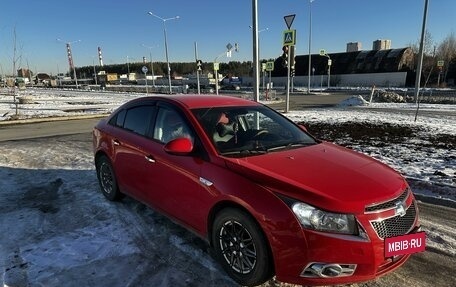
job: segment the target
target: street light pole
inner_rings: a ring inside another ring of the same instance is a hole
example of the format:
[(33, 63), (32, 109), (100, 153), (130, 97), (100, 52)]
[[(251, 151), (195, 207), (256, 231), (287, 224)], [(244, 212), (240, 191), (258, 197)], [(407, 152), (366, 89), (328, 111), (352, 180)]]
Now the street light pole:
[(130, 70), (129, 65), (129, 57), (127, 54), (127, 82), (129, 79)]
[(310, 94), (311, 81), (310, 77), (311, 73), (311, 47), (312, 29), (312, 16), (311, 9), (312, 5), (310, 4), (315, 0), (309, 0), (309, 35), (308, 54), (308, 94)]
[(328, 75), (327, 84), (328, 90), (330, 87), (330, 83), (331, 69), (332, 61), (330, 57), (326, 52), (326, 51), (322, 49), (321, 51), (320, 49), (320, 56), (323, 56), (327, 58), (328, 59), (327, 63), (328, 67)]
[(216, 95), (219, 95), (219, 91), (218, 70), (218, 62), (217, 62), (220, 57), (226, 54), (229, 50), (226, 52), (224, 52), (217, 56), (214, 60), (214, 65), (215, 81)]
[(166, 31), (166, 21), (171, 20), (178, 19), (181, 17), (177, 16), (169, 18), (163, 18), (156, 15), (151, 12), (148, 12), (148, 14), (162, 20), (163, 24), (164, 31), (165, 51), (166, 58), (168, 71), (169, 92), (171, 94), (172, 94), (171, 75), (171, 71), (168, 54), (167, 34)]
[(428, 5), (428, 0), (425, 0), (424, 12), (423, 17), (421, 36), (420, 42), (419, 55), (419, 59), (417, 67), (415, 83), (415, 89), (414, 94), (417, 106), (416, 112), (415, 115), (415, 122), (416, 122), (419, 110), (419, 106), (420, 102), (419, 103), (420, 82), (421, 76), (424, 51), (425, 34), (426, 26), (427, 15)]
[[(261, 69), (263, 79), (262, 88), (264, 92), (265, 80), (265, 70), (263, 69)], [(260, 40), (258, 36), (258, 60), (259, 62), (261, 61), (260, 52)], [(268, 27), (263, 29), (258, 30), (258, 35), (262, 32), (270, 30), (269, 29)], [(249, 25), (249, 28), (253, 29), (252, 25)], [(257, 63), (259, 64), (261, 63)]]
[[(70, 69), (70, 71), (73, 70), (74, 77), (76, 86), (76, 89), (78, 89), (78, 82), (75, 67), (73, 58), (71, 50), (71, 44), (79, 42), (81, 42), (81, 40), (75, 40), (77, 41), (67, 42), (66, 41), (67, 53)], [(59, 38), (57, 38), (57, 41), (66, 43)]]
[(427, 16), (428, 4), (428, 0), (425, 0), (424, 13), (423, 17), (421, 34), (418, 58), (419, 58), (416, 71), (415, 86), (414, 96), (417, 105), (419, 102), (419, 95), (420, 83), (421, 79), (422, 67), (424, 51), (424, 44), (426, 33), (425, 35), (426, 25)]
[(258, 0), (252, 0), (252, 27), (253, 53), (253, 59), (254, 67), (253, 72), (254, 94), (254, 98), (256, 102), (259, 102), (259, 54), (258, 27)]

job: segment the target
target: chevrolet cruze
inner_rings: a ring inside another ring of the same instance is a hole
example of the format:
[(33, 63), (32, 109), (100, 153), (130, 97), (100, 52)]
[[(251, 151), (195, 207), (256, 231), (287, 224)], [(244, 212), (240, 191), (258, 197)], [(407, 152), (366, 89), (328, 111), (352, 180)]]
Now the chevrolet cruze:
[(315, 138), (302, 126), (296, 124), (278, 112), (260, 103), (235, 97), (208, 95), (173, 95), (139, 98), (124, 104), (108, 117), (100, 121), (93, 130), (93, 145), (96, 170), (102, 193), (108, 200), (119, 200), (126, 194), (173, 219), (205, 239), (213, 249), (216, 258), (232, 278), (241, 285), (258, 285), (275, 276), (278, 281), (306, 285), (344, 284), (370, 280), (393, 270), (403, 264), (411, 254), (425, 250), (424, 233), (420, 231), (417, 203), (406, 181), (398, 172), (378, 161), (360, 153)]

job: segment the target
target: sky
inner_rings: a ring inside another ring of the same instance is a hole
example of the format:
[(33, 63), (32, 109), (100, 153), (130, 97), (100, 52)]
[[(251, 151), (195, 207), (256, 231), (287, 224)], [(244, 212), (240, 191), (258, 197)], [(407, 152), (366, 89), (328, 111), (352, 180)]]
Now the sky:
[[(127, 197), (120, 203), (109, 202), (102, 197), (94, 170), (91, 138), (88, 132), (86, 136), (72, 135), (0, 142), (0, 176), (2, 183), (0, 195), (0, 285), (11, 286), (172, 286), (236, 286), (210, 255), (204, 242), (151, 209)], [(370, 124), (388, 123), (393, 125), (413, 127), (420, 131), (414, 140), (389, 145), (379, 144), (373, 138), (368, 144), (356, 143), (351, 148), (367, 154), (395, 168), (407, 178), (415, 194), (456, 202), (455, 181), (448, 180), (456, 174), (456, 152), (437, 147), (416, 148), (426, 144), (426, 136), (456, 133), (456, 121), (455, 116), (424, 115), (415, 123), (410, 115), (401, 111), (414, 108), (407, 104), (375, 103), (365, 107), (354, 90), (354, 97), (334, 108), (291, 111), (285, 115), (294, 121), (333, 123), (354, 122)], [(33, 95), (35, 103), (19, 109), (27, 117), (64, 115), (65, 108), (83, 106), (99, 107), (98, 113), (109, 112), (124, 102), (143, 95), (124, 93), (110, 93), (33, 89), (21, 91), (19, 95)], [(427, 237), (426, 241), (427, 251), (452, 257), (456, 256), (456, 230), (453, 226), (421, 217), (421, 222)], [(352, 284), (353, 287), (372, 286), (425, 286), (426, 282), (417, 282), (404, 265), (391, 274), (367, 284)], [(425, 110), (456, 110), (456, 105), (422, 105)], [(0, 94), (0, 115), (13, 106), (6, 104), (7, 96)], [(435, 176), (435, 170), (450, 176), (444, 177)], [(286, 286), (267, 282), (263, 286)], [(347, 109), (347, 105), (361, 105)], [(391, 112), (377, 110), (382, 107)]]
[[(18, 65), (39, 72), (55, 73), (69, 71), (65, 43), (71, 43), (74, 63), (77, 67), (90, 66), (97, 63), (97, 47), (101, 47), (104, 64), (116, 64), (142, 61), (143, 57), (165, 63), (164, 22), (166, 27), (170, 62), (195, 62), (195, 41), (198, 48), (198, 58), (205, 62), (211, 62), (220, 55), (219, 61), (251, 61), (253, 57), (252, 46), (252, 1), (240, 0), (223, 1), (203, 0), (196, 1), (142, 0), (119, 1), (97, 0), (81, 0), (64, 3), (56, 0), (37, 1), (31, 0), (14, 1), (2, 0), (0, 12), (0, 74), (11, 74), (13, 65), (14, 30), (16, 33)], [(308, 54), (309, 44), (309, 31), (311, 31), (311, 53), (317, 53), (324, 48), (328, 53), (345, 52), (347, 42), (361, 42), (363, 50), (372, 50), (372, 41), (379, 39), (391, 39), (393, 48), (402, 48), (417, 42), (420, 37), (424, 10), (424, 0), (385, 0), (381, 1), (351, 0), (293, 0), (273, 1), (258, 0), (258, 22), (260, 59), (277, 58), (281, 53), (283, 31), (287, 28), (283, 16), (296, 14), (292, 27), (297, 31), (296, 55)], [(436, 44), (456, 30), (454, 19), (456, 8), (456, 0), (429, 0), (427, 28)], [(228, 43), (239, 45), (239, 52), (233, 52), (230, 59), (223, 55)], [(148, 14), (149, 10), (163, 19), (179, 16), (179, 18), (165, 22)]]

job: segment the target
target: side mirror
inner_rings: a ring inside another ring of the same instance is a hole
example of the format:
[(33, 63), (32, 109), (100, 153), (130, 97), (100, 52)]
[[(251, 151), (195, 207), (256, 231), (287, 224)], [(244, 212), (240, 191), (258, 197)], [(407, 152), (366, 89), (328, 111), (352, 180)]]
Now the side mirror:
[(301, 124), (298, 125), (301, 129), (302, 130), (306, 132), (308, 132), (307, 128), (303, 125)]
[(177, 138), (170, 141), (166, 144), (165, 143), (164, 149), (167, 153), (175, 155), (186, 155), (192, 152), (193, 150), (193, 145), (192, 141), (188, 138), (183, 137), (181, 138)]

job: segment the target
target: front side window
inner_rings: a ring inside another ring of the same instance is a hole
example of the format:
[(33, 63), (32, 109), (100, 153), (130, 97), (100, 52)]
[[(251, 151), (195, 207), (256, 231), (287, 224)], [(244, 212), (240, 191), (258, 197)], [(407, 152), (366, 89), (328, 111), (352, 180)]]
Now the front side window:
[(153, 138), (161, 142), (166, 143), (176, 138), (185, 137), (193, 139), (193, 136), (189, 127), (185, 119), (175, 110), (162, 107), (158, 112), (155, 126), (153, 136)]
[(298, 148), (310, 145), (315, 144), (316, 140), (306, 133), (293, 123), (280, 114), (264, 106), (254, 106), (250, 107), (227, 107), (195, 109), (193, 112), (221, 155), (237, 157), (249, 156), (287, 149)]

